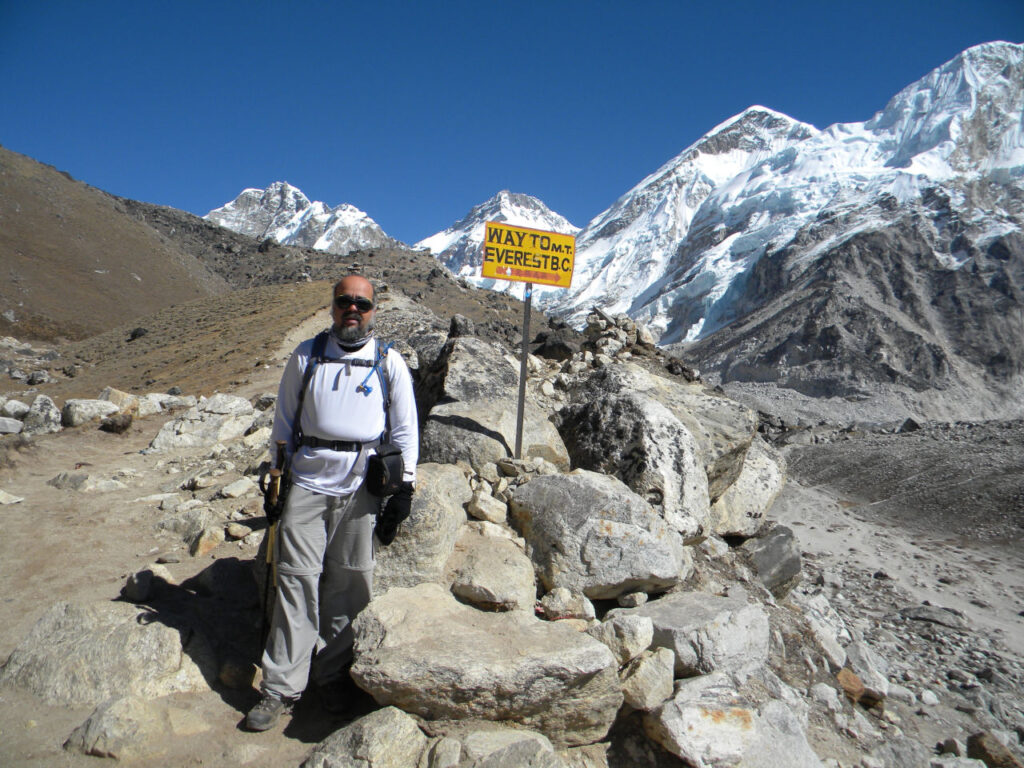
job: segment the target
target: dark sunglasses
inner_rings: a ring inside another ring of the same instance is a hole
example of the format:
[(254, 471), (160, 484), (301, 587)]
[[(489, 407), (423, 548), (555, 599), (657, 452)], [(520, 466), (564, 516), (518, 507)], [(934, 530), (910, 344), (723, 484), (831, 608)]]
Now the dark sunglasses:
[(344, 310), (353, 304), (359, 313), (365, 313), (373, 309), (374, 305), (373, 301), (367, 298), (359, 296), (351, 296), (346, 294), (335, 296), (334, 305), (339, 309)]

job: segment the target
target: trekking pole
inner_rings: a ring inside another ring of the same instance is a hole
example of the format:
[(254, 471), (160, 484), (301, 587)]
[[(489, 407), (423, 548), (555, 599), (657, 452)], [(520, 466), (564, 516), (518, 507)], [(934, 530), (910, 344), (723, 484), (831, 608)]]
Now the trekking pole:
[(275, 466), (268, 471), (268, 479), (264, 490), (264, 507), (268, 524), (266, 539), (267, 544), (265, 556), (266, 569), (261, 618), (261, 645), (265, 647), (269, 630), (267, 619), (267, 608), (276, 585), (275, 541), (277, 522), (281, 513), (284, 499), (282, 497), (282, 480), (285, 471), (286, 453), (285, 449), (287, 444), (285, 441), (277, 441)]

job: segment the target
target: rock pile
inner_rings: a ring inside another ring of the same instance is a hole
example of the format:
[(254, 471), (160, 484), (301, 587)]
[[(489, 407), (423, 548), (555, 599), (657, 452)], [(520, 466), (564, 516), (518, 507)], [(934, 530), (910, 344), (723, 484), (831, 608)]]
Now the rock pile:
[[(641, 326), (595, 314), (579, 347), (550, 337), (530, 362), (522, 458), (512, 459), (518, 366), (505, 348), (470, 335), (456, 322), (448, 339), (422, 338), (413, 343), (423, 450), (412, 514), (391, 546), (378, 552), (374, 600), (355, 622), (356, 652), (350, 676), (381, 707), (334, 732), (312, 750), (304, 766), (387, 765), (405, 768), (660, 766), (925, 766), (936, 753), (916, 721), (951, 707), (1018, 751), (1024, 722), (1019, 693), (1024, 671), (964, 629), (961, 618), (933, 607), (894, 603), (892, 612), (867, 618), (841, 587), (856, 574), (825, 574), (803, 559), (791, 530), (770, 524), (766, 515), (785, 479), (784, 461), (759, 435), (757, 414), (705, 387), (691, 370), (667, 371)], [(217, 678), (247, 688), (258, 651), (258, 589), (246, 566), (226, 558), (180, 586), (156, 562), (129, 578), (122, 603), (104, 610), (59, 605), (24, 639), (0, 671), (0, 683), (24, 688), (47, 700), (92, 704), (97, 710), (67, 740), (68, 749), (113, 756), (143, 753), (160, 719), (141, 698), (197, 689)], [(250, 401), (223, 393), (194, 403), (160, 430), (147, 452), (166, 479), (160, 494), (139, 500), (160, 509), (159, 529), (187, 541), (194, 556), (209, 553), (234, 538), (251, 554), (259, 538), (253, 477), (268, 439), (273, 397)], [(65, 423), (82, 423), (127, 407), (111, 396), (65, 405)], [(950, 744), (945, 764), (968, 759), (968, 745)], [(104, 647), (115, 642), (124, 665), (114, 670)], [(85, 489), (67, 476), (62, 487)], [(928, 644), (933, 654), (906, 652)]]

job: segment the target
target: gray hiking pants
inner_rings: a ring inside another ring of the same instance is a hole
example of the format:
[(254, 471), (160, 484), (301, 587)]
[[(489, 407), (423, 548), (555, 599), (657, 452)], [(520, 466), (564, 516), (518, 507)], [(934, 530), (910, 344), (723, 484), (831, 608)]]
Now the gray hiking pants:
[[(353, 641), (352, 620), (368, 604), (372, 593), (374, 525), (378, 499), (363, 489), (344, 497), (326, 496), (293, 485), (277, 531), (275, 545), (278, 585), (270, 632), (262, 661), (264, 691), (283, 698), (296, 698), (304, 691), (311, 675), (317, 683), (326, 683), (339, 677), (350, 660)], [(317, 652), (311, 668), (311, 655), (315, 648)]]

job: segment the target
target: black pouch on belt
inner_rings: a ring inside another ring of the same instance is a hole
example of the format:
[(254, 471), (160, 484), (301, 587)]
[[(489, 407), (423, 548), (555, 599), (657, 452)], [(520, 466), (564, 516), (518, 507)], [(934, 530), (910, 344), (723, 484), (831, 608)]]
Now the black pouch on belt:
[(404, 460), (400, 449), (392, 443), (382, 443), (376, 447), (376, 453), (368, 459), (365, 482), (367, 490), (372, 494), (379, 497), (391, 496), (399, 490), (402, 483), (404, 471)]

